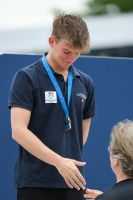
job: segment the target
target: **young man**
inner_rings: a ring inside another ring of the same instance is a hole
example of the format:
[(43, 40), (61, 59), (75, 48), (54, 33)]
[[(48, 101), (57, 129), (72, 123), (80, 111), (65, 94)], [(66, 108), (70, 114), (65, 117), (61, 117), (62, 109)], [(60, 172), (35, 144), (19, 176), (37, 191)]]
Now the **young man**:
[(95, 190), (91, 190), (87, 189), (86, 192), (87, 194), (84, 195), (85, 198), (91, 198), (97, 200), (123, 200), (127, 199), (128, 200), (132, 200), (133, 198), (133, 122), (128, 120), (119, 123), (115, 126), (114, 127), (111, 134), (111, 139), (109, 148), (110, 156), (111, 167), (116, 176), (117, 183), (109, 190), (103, 193), (101, 191)]
[(9, 108), (11, 108), (11, 115), (12, 137), (19, 145), (19, 154), (15, 169), (15, 186), (18, 190), (17, 195), (17, 200), (42, 200), (73, 199), (79, 200), (84, 199), (83, 194), (85, 189), (84, 168), (85, 162), (82, 162), (82, 152), (83, 146), (87, 140), (91, 119), (96, 113), (94, 90), (93, 84), (90, 77), (76, 69), (72, 64), (79, 56), (81, 52), (88, 52), (90, 49), (90, 37), (86, 23), (79, 17), (62, 13), (59, 13), (55, 18), (53, 22), (53, 29), (52, 34), (49, 39), (50, 50), (48, 54), (46, 54), (37, 62), (25, 68), (19, 70), (14, 76), (10, 91), (9, 102)]

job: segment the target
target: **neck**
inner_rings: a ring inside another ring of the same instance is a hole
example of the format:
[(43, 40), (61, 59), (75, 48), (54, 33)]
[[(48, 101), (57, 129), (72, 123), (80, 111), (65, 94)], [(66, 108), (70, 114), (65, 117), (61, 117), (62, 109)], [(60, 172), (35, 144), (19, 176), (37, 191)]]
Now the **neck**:
[(120, 172), (116, 174), (117, 183), (124, 180), (133, 178), (132, 176), (128, 176), (121, 171)]

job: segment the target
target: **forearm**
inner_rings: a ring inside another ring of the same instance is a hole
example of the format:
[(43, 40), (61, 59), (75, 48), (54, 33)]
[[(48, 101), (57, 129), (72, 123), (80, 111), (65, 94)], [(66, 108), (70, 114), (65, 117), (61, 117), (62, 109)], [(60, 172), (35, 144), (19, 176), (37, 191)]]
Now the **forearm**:
[(90, 127), (91, 119), (90, 117), (89, 119), (87, 119), (83, 120), (83, 146), (86, 142), (88, 137)]
[(63, 158), (59, 155), (51, 150), (38, 139), (32, 132), (27, 129), (21, 129), (23, 130), (18, 129), (20, 130), (15, 130), (12, 132), (12, 136), (15, 141), (17, 142), (25, 149), (30, 153), (39, 159), (51, 165), (57, 166), (58, 162), (59, 164)]

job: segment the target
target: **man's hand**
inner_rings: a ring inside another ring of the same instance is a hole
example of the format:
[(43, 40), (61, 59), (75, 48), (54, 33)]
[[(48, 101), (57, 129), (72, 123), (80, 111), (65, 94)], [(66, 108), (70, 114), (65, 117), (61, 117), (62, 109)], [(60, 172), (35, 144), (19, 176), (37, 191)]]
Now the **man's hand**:
[(87, 198), (95, 199), (98, 195), (102, 194), (104, 192), (102, 192), (98, 190), (96, 190), (86, 189), (86, 194), (84, 194), (84, 197)]
[(85, 186), (86, 184), (85, 180), (81, 174), (76, 166), (83, 166), (87, 163), (83, 162), (80, 162), (72, 159), (64, 158), (63, 158), (59, 164), (58, 162), (58, 165), (56, 167), (59, 172), (63, 177), (67, 185), (71, 188), (73, 188), (73, 187), (77, 189), (78, 190), (80, 190), (81, 187), (84, 191), (85, 190)]

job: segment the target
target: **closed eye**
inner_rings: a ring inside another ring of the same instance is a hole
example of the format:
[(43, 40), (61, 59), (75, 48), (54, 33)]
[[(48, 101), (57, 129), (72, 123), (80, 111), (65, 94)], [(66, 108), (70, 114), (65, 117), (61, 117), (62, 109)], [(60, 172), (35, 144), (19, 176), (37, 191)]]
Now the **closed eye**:
[(71, 52), (69, 51), (64, 51), (65, 54), (69, 54)]

